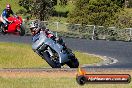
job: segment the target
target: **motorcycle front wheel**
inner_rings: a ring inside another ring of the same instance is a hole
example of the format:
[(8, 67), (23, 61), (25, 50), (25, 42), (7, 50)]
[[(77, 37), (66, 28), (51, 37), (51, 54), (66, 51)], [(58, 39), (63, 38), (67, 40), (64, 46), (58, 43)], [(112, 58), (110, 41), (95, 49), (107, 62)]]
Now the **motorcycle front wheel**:
[(4, 35), (8, 33), (5, 32), (4, 24), (0, 23), (0, 33)]
[(20, 36), (24, 36), (25, 34), (25, 30), (22, 24), (20, 27), (19, 34)]
[(61, 68), (60, 62), (59, 64), (57, 61), (53, 60), (52, 59), (50, 56), (49, 52), (47, 51), (43, 53), (44, 58), (47, 63), (53, 68)]

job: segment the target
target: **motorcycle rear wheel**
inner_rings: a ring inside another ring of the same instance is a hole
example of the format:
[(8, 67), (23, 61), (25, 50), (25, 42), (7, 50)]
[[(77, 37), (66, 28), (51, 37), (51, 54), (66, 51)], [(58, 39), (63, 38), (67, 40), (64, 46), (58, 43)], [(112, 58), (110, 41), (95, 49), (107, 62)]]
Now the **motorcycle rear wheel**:
[(79, 66), (79, 62), (77, 58), (71, 58), (71, 60), (66, 63), (70, 68), (78, 68)]
[(25, 30), (22, 24), (20, 27), (19, 34), (20, 36), (24, 36), (25, 34)]

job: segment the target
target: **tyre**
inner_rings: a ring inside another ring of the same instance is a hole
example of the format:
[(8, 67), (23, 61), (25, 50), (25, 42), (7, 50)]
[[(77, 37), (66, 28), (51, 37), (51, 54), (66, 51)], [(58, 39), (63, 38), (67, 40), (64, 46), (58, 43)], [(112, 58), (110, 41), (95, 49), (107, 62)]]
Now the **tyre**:
[(86, 83), (87, 79), (83, 76), (78, 76), (76, 79), (77, 83), (81, 85), (84, 85)]
[(4, 35), (8, 33), (5, 32), (5, 30), (4, 26), (1, 22), (0, 27), (0, 33)]
[(2, 26), (0, 22), (0, 33), (2, 33)]
[(22, 24), (20, 27), (19, 34), (20, 36), (24, 36), (25, 34), (25, 30)]
[(60, 61), (54, 60), (55, 59), (51, 57), (48, 51), (47, 51), (43, 53), (44, 58), (47, 63), (53, 68), (61, 68), (61, 64), (58, 62)]
[(66, 63), (70, 68), (78, 68), (79, 67), (79, 63), (78, 59), (74, 57), (75, 58), (71, 58), (71, 60)]

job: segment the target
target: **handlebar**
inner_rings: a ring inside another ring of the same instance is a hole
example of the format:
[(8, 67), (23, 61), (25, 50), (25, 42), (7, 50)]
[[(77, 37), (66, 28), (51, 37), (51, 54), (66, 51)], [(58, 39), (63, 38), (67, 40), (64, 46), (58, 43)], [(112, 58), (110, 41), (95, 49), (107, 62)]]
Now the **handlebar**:
[(11, 24), (15, 21), (9, 21), (9, 24)]

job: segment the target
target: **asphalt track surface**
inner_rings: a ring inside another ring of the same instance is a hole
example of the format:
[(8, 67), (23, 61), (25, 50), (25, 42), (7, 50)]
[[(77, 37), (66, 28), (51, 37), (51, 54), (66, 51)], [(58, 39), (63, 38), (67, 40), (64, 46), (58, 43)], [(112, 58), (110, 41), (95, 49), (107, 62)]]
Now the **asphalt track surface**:
[[(97, 54), (98, 55), (110, 57), (118, 60), (118, 62), (113, 64), (98, 66), (86, 66), (86, 68), (122, 68), (126, 69), (127, 68), (131, 69), (132, 67), (132, 42), (128, 42), (116, 41), (110, 41), (98, 40), (94, 40), (78, 39), (64, 38), (65, 43), (66, 41), (67, 46), (74, 50), (78, 50), (89, 53), (93, 54)], [(25, 43), (32, 44), (31, 36), (24, 36), (20, 37), (22, 36), (8, 35), (0, 35), (0, 42), (12, 42)]]

